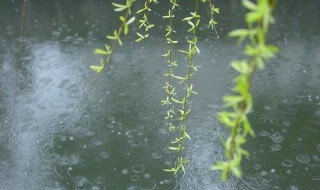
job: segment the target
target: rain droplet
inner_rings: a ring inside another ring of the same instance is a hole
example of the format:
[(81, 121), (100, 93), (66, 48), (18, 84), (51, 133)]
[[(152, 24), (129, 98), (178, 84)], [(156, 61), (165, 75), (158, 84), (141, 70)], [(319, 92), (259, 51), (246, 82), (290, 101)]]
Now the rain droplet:
[(283, 136), (278, 132), (273, 133), (270, 137), (271, 138), (273, 142), (278, 143), (282, 142), (283, 140)]
[(157, 151), (155, 152), (154, 152), (150, 155), (155, 159), (159, 159), (163, 157), (161, 156), (163, 156), (161, 152)]
[(133, 147), (136, 147), (141, 145), (142, 143), (140, 140), (136, 139), (131, 139), (127, 142)]
[(133, 164), (132, 169), (134, 173), (139, 173), (143, 172), (145, 168), (144, 167), (142, 164), (136, 164), (138, 165), (134, 165)]
[(278, 151), (281, 149), (281, 145), (277, 144), (273, 144), (272, 146), (271, 144), (271, 149), (273, 152)]
[(289, 190), (298, 190), (299, 188), (295, 186), (291, 186), (290, 185)]
[(121, 172), (121, 174), (126, 175), (129, 173), (128, 169), (123, 169)]
[(98, 146), (102, 145), (102, 141), (100, 140), (94, 140), (93, 143), (94, 145)]
[(258, 134), (263, 137), (268, 136), (270, 134), (266, 131), (263, 130), (258, 133)]
[(310, 160), (309, 156), (304, 154), (301, 154), (297, 156), (296, 159), (298, 161), (301, 163), (305, 164), (309, 162)]
[(293, 161), (288, 159), (287, 159), (283, 161), (282, 164), (283, 166), (287, 167), (291, 167), (293, 165)]
[(145, 175), (144, 173), (144, 178), (148, 179), (149, 178), (151, 177), (151, 174), (147, 173)]
[(103, 184), (105, 181), (106, 180), (102, 177), (98, 177), (95, 179), (95, 183), (99, 185)]
[(168, 179), (166, 179), (162, 181), (166, 184), (169, 184), (171, 181)]
[(131, 175), (131, 180), (135, 182), (138, 181), (139, 181), (140, 177), (137, 175), (133, 175), (132, 177)]
[(80, 159), (79, 156), (73, 154), (73, 155), (70, 156), (70, 160), (68, 161), (72, 164), (76, 164), (79, 163)]
[(261, 171), (260, 174), (260, 176), (264, 177), (265, 176), (268, 174), (266, 171)]
[(155, 181), (149, 179), (147, 180), (140, 181), (139, 186), (142, 190), (152, 190), (156, 189), (157, 184), (156, 183)]
[(313, 155), (312, 157), (314, 161), (320, 162), (320, 157), (317, 155)]
[(101, 158), (105, 159), (109, 158), (109, 153), (107, 152), (102, 152), (99, 154)]
[(317, 145), (317, 150), (320, 151), (320, 144)]
[(284, 121), (281, 123), (285, 126), (289, 126), (290, 124), (290, 122), (288, 121)]

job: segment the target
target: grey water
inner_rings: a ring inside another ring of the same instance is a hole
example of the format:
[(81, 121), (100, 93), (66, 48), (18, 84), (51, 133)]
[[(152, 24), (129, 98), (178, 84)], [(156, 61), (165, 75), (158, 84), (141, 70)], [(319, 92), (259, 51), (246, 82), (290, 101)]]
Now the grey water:
[[(249, 139), (245, 147), (250, 153), (250, 157), (243, 159), (243, 179), (231, 178), (226, 184), (219, 180), (219, 172), (210, 170), (211, 165), (224, 157), (223, 148), (217, 136), (227, 136), (227, 130), (216, 121), (215, 116), (223, 107), (222, 96), (230, 91), (235, 73), (228, 65), (234, 59), (241, 58), (242, 50), (235, 40), (227, 37), (229, 31), (246, 26), (243, 19), (245, 12), (239, 0), (215, 1), (222, 14), (217, 15), (219, 40), (206, 24), (209, 18), (205, 6), (200, 7), (204, 14), (199, 33), (200, 55), (196, 57), (196, 64), (202, 67), (194, 74), (193, 83), (198, 94), (191, 99), (192, 112), (187, 122), (188, 130), (192, 140), (186, 143), (185, 157), (191, 160), (186, 174), (176, 177), (162, 170), (173, 165), (176, 155), (166, 149), (173, 136), (167, 131), (164, 119), (165, 109), (160, 102), (165, 96), (163, 88), (165, 81), (163, 76), (166, 71), (166, 61), (160, 56), (166, 52), (167, 44), (163, 37), (166, 24), (161, 16), (167, 13), (168, 3), (163, 1), (153, 9), (150, 19), (156, 26), (150, 33), (151, 37), (144, 43), (134, 43), (139, 25), (133, 25), (130, 34), (123, 39), (125, 45), (117, 48), (105, 72), (99, 75), (89, 70), (90, 65), (99, 63), (99, 57), (93, 54), (93, 50), (104, 46), (107, 37), (119, 24), (117, 16), (113, 12), (110, 0), (51, 0), (0, 0), (0, 190), (71, 190), (75, 189), (110, 190), (168, 190), (172, 189), (189, 190), (249, 190), (253, 189), (266, 190), (320, 190), (320, 10), (320, 2), (316, 0), (301, 0), (279, 1), (274, 15), (277, 22), (271, 28), (268, 42), (279, 47), (280, 51), (275, 59), (269, 61), (263, 71), (257, 71), (253, 81), (254, 110), (250, 115), (250, 120), (258, 137)], [(177, 39), (181, 42), (176, 46), (180, 49), (186, 48), (185, 41), (188, 37), (185, 24), (177, 22)], [(182, 2), (176, 17), (180, 20), (192, 10), (193, 2)], [(183, 56), (176, 52), (175, 58), (181, 65), (186, 64)], [(143, 5), (143, 1), (137, 1), (136, 8)]]

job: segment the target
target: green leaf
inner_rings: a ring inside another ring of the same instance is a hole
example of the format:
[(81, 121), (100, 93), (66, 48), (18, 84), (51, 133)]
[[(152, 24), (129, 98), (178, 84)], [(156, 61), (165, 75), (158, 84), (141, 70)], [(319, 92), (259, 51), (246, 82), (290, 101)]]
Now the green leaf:
[(123, 11), (123, 10), (127, 9), (127, 5), (123, 5), (112, 2), (112, 5), (116, 7), (114, 10), (117, 12)]
[(246, 74), (250, 71), (249, 68), (248, 64), (246, 60), (241, 60), (239, 61), (232, 61), (231, 66), (233, 68), (240, 73), (245, 74)]
[(135, 17), (131, 17), (127, 22), (128, 25), (134, 22), (135, 21)]
[(238, 30), (234, 30), (229, 33), (229, 37), (245, 37), (249, 35), (249, 30), (245, 29), (236, 29)]
[(251, 12), (247, 14), (246, 17), (246, 22), (248, 23), (252, 23), (257, 22), (261, 20), (263, 15), (259, 12)]
[(94, 53), (100, 55), (107, 55), (111, 54), (111, 51), (106, 51), (102, 49), (96, 48), (98, 49), (95, 49)]
[(101, 73), (103, 69), (103, 67), (94, 65), (89, 66), (90, 69), (98, 73)]
[(243, 6), (250, 10), (254, 11), (257, 10), (258, 6), (257, 8), (257, 5), (248, 0), (243, 0), (242, 2)]
[(223, 97), (223, 101), (226, 103), (225, 106), (228, 107), (235, 105), (239, 103), (245, 99), (241, 96), (236, 96), (228, 95)]

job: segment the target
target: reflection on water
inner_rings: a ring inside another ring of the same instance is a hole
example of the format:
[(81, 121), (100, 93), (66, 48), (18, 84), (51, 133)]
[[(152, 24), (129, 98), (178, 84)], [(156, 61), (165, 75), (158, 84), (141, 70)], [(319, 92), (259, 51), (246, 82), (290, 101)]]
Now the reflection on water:
[[(225, 137), (225, 129), (218, 124), (214, 116), (221, 108), (221, 96), (228, 91), (234, 72), (226, 65), (233, 59), (241, 55), (240, 49), (234, 46), (236, 41), (224, 37), (231, 30), (242, 25), (241, 17), (244, 12), (237, 1), (218, 1), (223, 13), (219, 17), (222, 40), (216, 41), (213, 33), (203, 27), (200, 33), (200, 46), (203, 50), (196, 60), (202, 67), (199, 73), (195, 73), (194, 84), (200, 94), (192, 100), (193, 113), (188, 121), (189, 129), (192, 140), (187, 143), (186, 157), (192, 159), (187, 173), (176, 178), (162, 170), (172, 166), (173, 156), (167, 149), (170, 136), (165, 128), (163, 117), (164, 108), (160, 106), (160, 101), (164, 96), (163, 90), (165, 67), (161, 55), (164, 51), (165, 43), (159, 35), (155, 35), (144, 45), (126, 42), (126, 46), (118, 49), (114, 56), (106, 74), (98, 76), (89, 70), (87, 66), (99, 61), (92, 53), (93, 48), (102, 46), (105, 39), (105, 33), (112, 31), (116, 20), (111, 18), (112, 11), (108, 1), (28, 1), (24, 6), (23, 1), (0, 1), (0, 127), (0, 189), (96, 189), (119, 189), (135, 190), (160, 189), (204, 190), (230, 189), (317, 189), (320, 181), (320, 144), (319, 140), (320, 98), (319, 84), (320, 80), (320, 42), (319, 19), (319, 1), (295, 1), (281, 2), (276, 13), (277, 25), (272, 28), (270, 40), (281, 48), (278, 58), (273, 60), (264, 71), (257, 74), (254, 80), (254, 92), (255, 104), (254, 111), (250, 116), (258, 137), (250, 140), (246, 146), (252, 155), (243, 164), (244, 178), (240, 180), (232, 178), (229, 183), (224, 184), (219, 181), (219, 173), (208, 170), (212, 163), (223, 158), (223, 148), (216, 137), (220, 134)], [(155, 31), (162, 35), (163, 24), (160, 15), (165, 14), (166, 4), (154, 12), (155, 21), (159, 26)], [(190, 11), (189, 4), (184, 11)], [(184, 58), (176, 58), (182, 63)], [(127, 38), (133, 41), (134, 35)]]

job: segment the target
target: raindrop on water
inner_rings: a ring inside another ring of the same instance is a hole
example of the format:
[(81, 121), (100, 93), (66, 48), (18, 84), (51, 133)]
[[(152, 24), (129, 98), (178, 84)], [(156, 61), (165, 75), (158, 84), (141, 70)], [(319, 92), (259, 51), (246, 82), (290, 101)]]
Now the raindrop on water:
[(273, 144), (272, 146), (271, 144), (271, 149), (273, 152), (278, 151), (281, 149), (281, 145), (277, 144)]
[(148, 179), (149, 178), (151, 177), (151, 174), (147, 173), (145, 175), (144, 173), (144, 178)]
[(99, 176), (99, 178), (98, 176), (95, 180), (95, 183), (99, 185), (103, 184), (105, 181), (105, 179), (104, 178)]
[(291, 186), (290, 185), (289, 190), (298, 190), (299, 188), (295, 186)]
[(259, 132), (258, 135), (262, 136), (263, 137), (268, 136), (270, 134), (266, 131), (263, 130)]
[(132, 177), (131, 175), (131, 180), (134, 182), (139, 181), (140, 177), (137, 175), (133, 175)]
[(304, 154), (301, 154), (297, 156), (296, 159), (298, 162), (305, 164), (309, 162), (310, 160), (309, 156)]
[(158, 159), (162, 158), (162, 153), (158, 151), (154, 152), (150, 155), (155, 159)]
[(107, 152), (102, 152), (98, 155), (102, 158), (105, 159), (109, 158), (109, 153)]
[(283, 166), (287, 167), (291, 167), (293, 165), (293, 161), (288, 159), (287, 159), (283, 161), (282, 164)]
[(152, 190), (156, 189), (157, 185), (155, 181), (148, 179), (146, 180), (140, 181), (139, 186), (141, 189), (142, 190)]
[(90, 189), (93, 190), (100, 190), (100, 188), (96, 186), (94, 186)]
[(126, 175), (129, 173), (128, 169), (123, 169), (121, 172), (121, 174)]
[(313, 155), (312, 157), (314, 161), (320, 162), (320, 156), (316, 155)]
[(285, 126), (289, 126), (290, 124), (290, 122), (288, 121), (284, 121), (281, 123)]
[(102, 141), (100, 140), (94, 140), (93, 143), (96, 147), (97, 146), (102, 145)]
[(133, 165), (132, 168), (133, 172), (136, 173), (140, 173), (144, 171), (145, 167), (141, 164), (135, 164), (137, 165)]
[(260, 176), (264, 177), (265, 176), (268, 174), (266, 171), (261, 171), (260, 174)]
[(320, 151), (320, 144), (317, 145), (317, 150)]
[(270, 138), (271, 138), (273, 142), (278, 143), (282, 142), (283, 140), (283, 136), (278, 132), (273, 133), (271, 136), (270, 134)]

